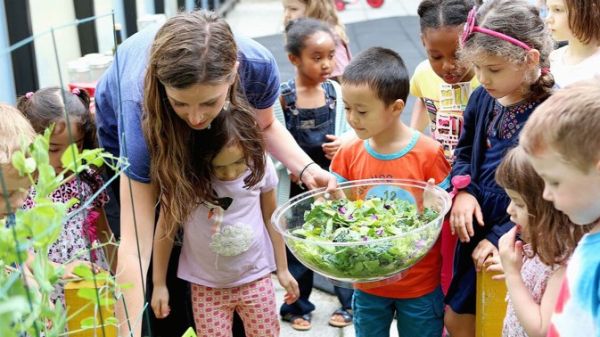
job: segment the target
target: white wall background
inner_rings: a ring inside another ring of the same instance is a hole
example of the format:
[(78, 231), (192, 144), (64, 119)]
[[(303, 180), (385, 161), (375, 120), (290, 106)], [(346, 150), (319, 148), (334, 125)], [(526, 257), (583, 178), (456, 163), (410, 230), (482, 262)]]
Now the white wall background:
[[(34, 35), (41, 34), (53, 27), (57, 27), (75, 21), (75, 14), (72, 0), (56, 0), (52, 1), (42, 0), (29, 0), (29, 3), (31, 15), (32, 29)], [(51, 34), (45, 34), (34, 40), (35, 47), (37, 68), (40, 88), (42, 87), (60, 85), (59, 73)], [(60, 67), (64, 85), (68, 82), (67, 62), (81, 56), (76, 25), (55, 30), (55, 35)]]
[[(40, 87), (59, 85), (59, 72), (52, 40), (52, 35), (47, 31), (56, 26), (55, 34), (60, 70), (65, 87), (69, 80), (67, 63), (80, 57), (80, 48), (76, 25), (61, 27), (75, 22), (74, 0), (27, 0), (29, 3), (33, 35), (41, 34), (34, 42), (39, 83)], [(12, 76), (12, 65), (9, 55), (1, 54), (0, 60), (0, 101), (14, 103), (14, 82)], [(109, 15), (98, 19), (95, 21), (99, 49), (100, 53), (112, 52), (114, 48), (113, 29), (113, 17)], [(121, 24), (123, 31), (123, 37), (125, 37), (125, 31), (123, 2), (132, 0), (94, 0), (94, 10), (96, 15), (108, 14), (115, 10), (115, 21)], [(156, 13), (153, 0), (136, 0), (137, 18)], [(6, 23), (3, 19), (0, 23), (0, 50), (8, 47), (8, 35)], [(177, 0), (164, 0), (166, 16), (170, 17), (178, 12)], [(0, 17), (5, 18), (4, 3), (0, 1)], [(189, 9), (193, 7), (193, 0), (186, 0), (186, 7)]]

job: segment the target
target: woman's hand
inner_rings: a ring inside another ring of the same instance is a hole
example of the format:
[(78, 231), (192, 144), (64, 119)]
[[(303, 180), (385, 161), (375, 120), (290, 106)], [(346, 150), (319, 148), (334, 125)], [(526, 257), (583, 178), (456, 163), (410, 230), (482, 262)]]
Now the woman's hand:
[(473, 217), (474, 215), (480, 227), (484, 225), (482, 212), (479, 204), (476, 198), (466, 191), (461, 191), (455, 197), (452, 208), (450, 218), (451, 232), (454, 236), (456, 234), (461, 242), (470, 242), (470, 237), (474, 235), (473, 222)]
[(339, 149), (342, 143), (341, 139), (337, 136), (328, 134), (329, 135), (326, 135), (328, 142), (322, 144), (322, 148), (325, 154), (325, 157), (330, 160), (332, 159)]
[(298, 184), (300, 181), (297, 175), (293, 174), (290, 173), (289, 176), (290, 181), (293, 183), (294, 183)]
[(506, 275), (520, 275), (520, 271), (523, 263), (523, 242), (515, 238), (518, 230), (518, 226), (514, 226), (511, 230), (502, 236), (499, 241), (499, 256)]
[(159, 319), (163, 319), (167, 317), (170, 313), (169, 300), (169, 293), (168, 289), (166, 285), (160, 285), (158, 286), (154, 285), (153, 290), (151, 302), (151, 306), (155, 315)]
[(310, 164), (304, 171), (301, 177), (302, 183), (306, 185), (309, 189), (315, 189), (321, 187), (327, 187), (327, 190), (330, 191), (334, 190), (337, 186), (337, 181), (334, 175), (329, 172), (324, 170), (317, 164)]
[(472, 254), (472, 258), (475, 266), (476, 271), (479, 272), (484, 267), (484, 263), (490, 256), (497, 255), (498, 251), (496, 247), (487, 239), (483, 239), (475, 248)]
[(299, 297), (299, 289), (298, 284), (291, 274), (287, 268), (285, 270), (277, 272), (277, 277), (280, 284), (286, 291), (286, 293), (284, 296), (284, 302), (287, 304), (291, 304), (295, 302)]

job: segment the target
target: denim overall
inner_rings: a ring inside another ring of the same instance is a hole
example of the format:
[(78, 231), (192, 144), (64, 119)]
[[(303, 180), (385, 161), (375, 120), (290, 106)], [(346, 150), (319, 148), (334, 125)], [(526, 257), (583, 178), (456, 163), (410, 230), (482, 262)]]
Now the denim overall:
[[(335, 134), (336, 94), (335, 89), (329, 81), (323, 82), (322, 87), (325, 92), (325, 105), (317, 108), (305, 109), (296, 107), (296, 91), (295, 82), (292, 78), (289, 82), (281, 84), (281, 93), (284, 103), (283, 109), (286, 126), (298, 144), (309, 156), (312, 160), (324, 169), (328, 170), (331, 161), (326, 158), (321, 145), (327, 141), (326, 134)], [(290, 191), (290, 198), (296, 195), (303, 191), (298, 188), (296, 193)]]
[[(281, 84), (282, 108), (287, 128), (298, 144), (308, 155), (312, 160), (328, 172), (331, 161), (325, 157), (322, 144), (327, 142), (326, 134), (335, 135), (336, 106), (336, 90), (329, 80), (322, 83), (322, 87), (325, 92), (325, 105), (317, 108), (305, 109), (296, 107), (296, 92), (295, 82), (293, 79)], [(302, 264), (286, 249), (287, 253), (288, 265), (290, 272), (298, 282), (300, 290), (300, 298), (292, 305), (283, 304), (280, 310), (282, 317), (287, 314), (298, 315), (306, 315), (313, 311), (316, 307), (308, 300), (313, 286), (313, 272)], [(334, 287), (335, 292), (344, 309), (350, 309), (353, 290)], [(297, 184), (292, 183), (290, 187), (290, 198), (306, 191), (301, 189)]]

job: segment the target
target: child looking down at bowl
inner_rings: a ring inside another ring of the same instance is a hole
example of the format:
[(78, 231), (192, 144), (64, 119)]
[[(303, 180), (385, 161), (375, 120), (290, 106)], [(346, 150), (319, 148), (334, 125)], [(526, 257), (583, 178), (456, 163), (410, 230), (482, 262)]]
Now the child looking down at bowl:
[[(425, 182), (432, 178), (441, 188), (448, 188), (450, 168), (440, 144), (404, 124), (400, 118), (409, 92), (409, 74), (401, 57), (394, 51), (378, 47), (368, 49), (354, 58), (345, 70), (342, 79), (342, 95), (346, 110), (346, 117), (350, 126), (355, 130), (358, 139), (342, 146), (332, 160), (331, 169), (340, 182), (374, 178), (411, 179)], [(397, 326), (403, 337), (421, 336), (441, 336), (443, 327), (443, 295), (440, 284), (441, 266), (440, 243), (439, 240), (427, 255), (407, 272), (404, 278), (384, 286), (367, 289), (358, 285), (353, 299), (354, 323), (357, 337), (376, 336), (387, 337), (395, 313), (398, 321)]]

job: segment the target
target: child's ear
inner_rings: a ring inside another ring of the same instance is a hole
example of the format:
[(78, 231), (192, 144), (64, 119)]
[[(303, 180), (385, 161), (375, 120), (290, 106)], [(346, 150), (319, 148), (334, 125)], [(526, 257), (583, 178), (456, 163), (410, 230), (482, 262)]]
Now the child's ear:
[(421, 41), (424, 48), (425, 48), (425, 44), (424, 37), (423, 33), (421, 33), (420, 36)]
[(290, 53), (289, 55), (288, 53), (288, 59), (290, 62), (291, 63), (296, 67), (299, 62), (299, 58), (296, 56)]
[(530, 69), (531, 68), (536, 67), (540, 62), (540, 52), (536, 49), (532, 49), (527, 52), (526, 57), (526, 63)]
[(392, 104), (392, 111), (395, 117), (401, 114), (405, 106), (405, 102), (401, 99), (396, 99)]

